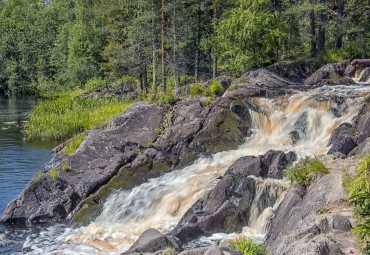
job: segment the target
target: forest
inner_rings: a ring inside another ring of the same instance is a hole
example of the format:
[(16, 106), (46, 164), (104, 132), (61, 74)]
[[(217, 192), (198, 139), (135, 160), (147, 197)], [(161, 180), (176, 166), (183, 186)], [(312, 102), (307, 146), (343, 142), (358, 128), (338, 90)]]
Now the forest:
[(322, 62), (330, 62), (348, 59), (369, 57), (370, 47), (370, 14), (369, 1), (362, 0), (151, 0), (3, 0), (0, 3), (0, 94), (25, 95), (38, 95), (72, 91), (79, 88), (90, 89), (108, 85), (113, 85), (128, 79), (137, 81), (141, 90), (147, 92), (162, 93), (170, 88), (177, 88), (187, 83), (205, 80), (222, 74), (236, 76), (254, 68), (266, 66), (282, 60), (312, 58)]

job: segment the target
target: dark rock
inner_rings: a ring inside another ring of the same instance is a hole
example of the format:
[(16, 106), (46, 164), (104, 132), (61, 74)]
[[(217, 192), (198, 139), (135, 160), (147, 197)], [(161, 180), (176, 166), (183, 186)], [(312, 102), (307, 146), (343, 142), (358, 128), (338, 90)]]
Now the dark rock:
[(344, 62), (334, 63), (328, 64), (322, 67), (305, 80), (304, 84), (307, 85), (312, 85), (319, 86), (332, 84), (337, 83), (335, 80), (338, 79), (343, 76), (346, 68), (348, 64), (345, 60)]
[[(164, 119), (165, 111), (163, 107), (154, 104), (143, 102), (133, 104), (121, 114), (112, 120), (105, 130), (98, 129), (90, 131), (83, 142), (74, 154), (64, 158), (55, 168), (60, 171), (60, 176), (57, 181), (49, 177), (43, 177), (38, 182), (31, 181), (19, 197), (9, 204), (5, 212), (2, 216), (1, 221), (9, 223), (28, 220), (33, 222), (35, 218), (39, 219), (44, 217), (44, 221), (60, 219), (65, 219), (75, 208), (79, 202), (87, 197), (111, 179), (123, 165), (133, 161), (141, 148), (146, 147), (146, 142), (155, 140), (157, 137), (156, 129)], [(62, 171), (62, 164), (66, 164), (70, 167), (70, 171)], [(57, 208), (64, 208), (64, 211), (50, 209), (51, 205)], [(96, 202), (102, 199), (95, 199)], [(39, 188), (43, 191), (38, 192)], [(58, 184), (58, 187), (53, 187)], [(31, 197), (35, 199), (30, 200)]]
[(356, 85), (356, 82), (352, 79), (348, 77), (343, 77), (341, 78), (337, 81), (335, 85)]
[(356, 118), (355, 122), (355, 126), (357, 127), (359, 135), (363, 135), (367, 137), (370, 137), (370, 102), (368, 101), (367, 103), (363, 105), (363, 106), (360, 110), (358, 115)]
[(356, 73), (356, 71), (359, 72), (367, 67), (370, 67), (370, 59), (355, 59), (348, 65), (344, 73), (344, 75), (350, 77), (354, 77)]
[(299, 132), (295, 130), (290, 132), (289, 133), (289, 137), (291, 140), (293, 144), (293, 145), (297, 144), (298, 140), (299, 142), (301, 138)]
[(307, 67), (306, 62), (302, 61), (302, 62), (294, 64), (295, 65), (285, 65), (281, 63), (280, 62), (271, 66), (266, 68), (267, 69), (272, 72), (277, 74), (284, 78), (286, 78), (297, 83), (301, 83), (306, 79), (308, 75), (312, 74), (310, 69)]
[(346, 135), (342, 135), (344, 136), (340, 136), (340, 138), (335, 141), (332, 146), (328, 152), (328, 154), (332, 154), (336, 152), (339, 152), (345, 155), (348, 155), (356, 146), (357, 148), (357, 143), (355, 142), (355, 138), (352, 136)]
[(124, 82), (115, 87), (111, 86), (107, 86), (103, 88), (98, 88), (78, 95), (78, 97), (94, 97), (98, 98), (117, 97), (127, 96), (131, 98), (139, 98), (140, 92), (137, 92), (137, 84), (136, 82), (132, 80), (127, 80), (129, 81), (124, 81)]
[(359, 80), (360, 82), (364, 82), (364, 83), (369, 81), (370, 75), (370, 67), (366, 67), (362, 72), (361, 74), (362, 74)]
[(355, 134), (355, 128), (349, 123), (342, 123), (333, 131), (329, 140), (328, 145), (329, 146), (333, 144), (339, 139), (346, 135), (347, 136), (354, 136)]
[(215, 188), (206, 195), (197, 201), (185, 214), (176, 227), (171, 233), (177, 237), (183, 242), (188, 242), (201, 236), (220, 232), (229, 233), (237, 231), (241, 231), (241, 227), (247, 225), (251, 215), (252, 205), (260, 212), (263, 212), (265, 208), (274, 206), (277, 199), (278, 190), (285, 189), (285, 187), (266, 184), (262, 184), (253, 176), (269, 178), (282, 178), (282, 171), (288, 164), (295, 160), (294, 154), (290, 153), (286, 154), (280, 151), (269, 151), (265, 155), (257, 157), (251, 156), (242, 157), (233, 163), (227, 171), (223, 178), (219, 181)]
[(227, 76), (220, 76), (213, 79), (212, 79), (203, 84), (202, 87), (203, 89), (207, 89), (211, 84), (213, 81), (214, 80), (215, 80), (222, 85), (224, 92), (229, 88), (232, 81), (232, 78)]
[(165, 235), (161, 234), (158, 230), (153, 229), (149, 229), (144, 232), (126, 252), (122, 253), (122, 255), (127, 255), (135, 253), (152, 253), (156, 252), (160, 250), (164, 250), (169, 247), (173, 247), (177, 252), (183, 251), (181, 245), (179, 241), (176, 237), (169, 235)]
[(330, 219), (332, 226), (333, 229), (344, 231), (350, 231), (352, 228), (351, 221), (350, 223), (349, 218), (348, 216), (344, 216), (340, 214), (333, 214)]
[(179, 255), (205, 255), (203, 254), (207, 251), (208, 247), (199, 247), (201, 248), (196, 248), (189, 250), (184, 251), (178, 254)]

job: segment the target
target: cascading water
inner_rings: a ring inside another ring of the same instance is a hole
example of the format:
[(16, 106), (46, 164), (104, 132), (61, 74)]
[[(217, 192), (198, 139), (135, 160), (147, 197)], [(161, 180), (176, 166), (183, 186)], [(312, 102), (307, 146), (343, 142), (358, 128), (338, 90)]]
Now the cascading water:
[[(120, 190), (113, 193), (106, 201), (101, 215), (93, 222), (87, 226), (75, 229), (64, 229), (65, 226), (56, 225), (39, 234), (31, 235), (24, 245), (24, 250), (34, 254), (118, 254), (128, 248), (142, 232), (149, 228), (155, 228), (163, 232), (171, 230), (190, 206), (217, 184), (217, 177), (221, 176), (234, 161), (243, 156), (262, 154), (271, 149), (286, 151), (294, 151), (301, 157), (326, 153), (328, 141), (331, 133), (340, 123), (351, 122), (357, 113), (363, 96), (368, 95), (370, 91), (370, 87), (324, 87), (318, 90), (307, 92), (293, 92), (287, 96), (271, 100), (263, 98), (254, 98), (247, 104), (254, 104), (255, 111), (249, 110), (252, 118), (254, 134), (235, 150), (220, 152), (208, 158), (200, 158), (192, 165), (151, 180), (131, 190)], [(265, 233), (268, 220), (283, 198), (288, 184), (283, 181), (271, 180), (263, 180), (256, 177), (257, 191), (252, 207), (248, 230), (255, 234), (261, 234)], [(266, 188), (272, 198), (273, 203), (262, 205), (260, 201)], [(337, 104), (335, 98), (344, 98)]]

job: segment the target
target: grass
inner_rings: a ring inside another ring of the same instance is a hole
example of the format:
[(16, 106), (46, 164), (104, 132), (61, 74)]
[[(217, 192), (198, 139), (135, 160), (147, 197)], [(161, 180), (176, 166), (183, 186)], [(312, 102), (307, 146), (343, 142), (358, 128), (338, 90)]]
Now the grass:
[(55, 179), (59, 179), (60, 175), (60, 171), (55, 169), (56, 168), (51, 168), (49, 173), (51, 177)]
[(74, 153), (80, 145), (85, 138), (85, 134), (80, 134), (71, 139), (63, 149), (62, 151), (64, 155), (70, 155)]
[(62, 170), (65, 171), (70, 171), (71, 170), (70, 166), (64, 163), (62, 165)]
[(52, 100), (50, 99), (44, 101), (38, 106), (34, 110), (26, 126), (25, 133), (28, 138), (38, 140), (57, 140), (61, 141), (72, 137), (82, 132), (96, 127), (100, 125), (109, 123), (110, 119), (123, 111), (135, 101), (121, 101), (116, 98), (79, 98), (72, 94)]
[(212, 96), (208, 97), (208, 99), (206, 101), (202, 102), (202, 106), (205, 107), (215, 99), (214, 96)]
[(370, 154), (368, 154), (359, 164), (356, 171), (356, 175), (352, 176), (348, 174), (343, 184), (348, 192), (350, 197), (349, 199), (351, 204), (355, 205), (355, 216), (358, 220), (358, 225), (352, 230), (357, 233), (360, 239), (360, 244), (363, 248), (364, 254), (370, 254)]
[(304, 186), (308, 186), (311, 182), (314, 177), (318, 175), (327, 174), (329, 173), (329, 171), (320, 160), (316, 159), (312, 159), (307, 157), (303, 159), (296, 165), (287, 170), (285, 174), (285, 177), (292, 182), (295, 181)]
[(234, 85), (230, 87), (229, 90), (230, 91), (234, 91), (238, 89), (240, 87), (238, 85)]
[(263, 255), (267, 254), (267, 249), (266, 245), (256, 243), (251, 239), (245, 237), (241, 237), (234, 240), (230, 240), (229, 242), (236, 247), (241, 251), (243, 255)]
[(43, 175), (41, 170), (37, 173), (39, 174), (35, 176), (34, 174), (32, 180), (36, 181), (39, 180), (42, 176)]

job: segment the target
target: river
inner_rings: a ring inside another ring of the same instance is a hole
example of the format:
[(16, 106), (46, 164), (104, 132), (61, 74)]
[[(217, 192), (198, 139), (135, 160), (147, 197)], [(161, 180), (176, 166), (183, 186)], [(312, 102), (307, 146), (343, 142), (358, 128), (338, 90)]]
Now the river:
[[(0, 97), (0, 215), (4, 212), (7, 204), (12, 200), (18, 196), (28, 182), (41, 170), (51, 157), (51, 149), (57, 144), (53, 143), (33, 143), (25, 141), (22, 131), (29, 115), (38, 102), (36, 99), (24, 98), (16, 98)], [(0, 254), (12, 254), (19, 249), (17, 239), (21, 242), (24, 231), (19, 229), (12, 229), (0, 224)], [(2, 238), (5, 233), (8, 237), (14, 234), (14, 238), (7, 238), (6, 242)], [(14, 239), (13, 241), (8, 239)]]

